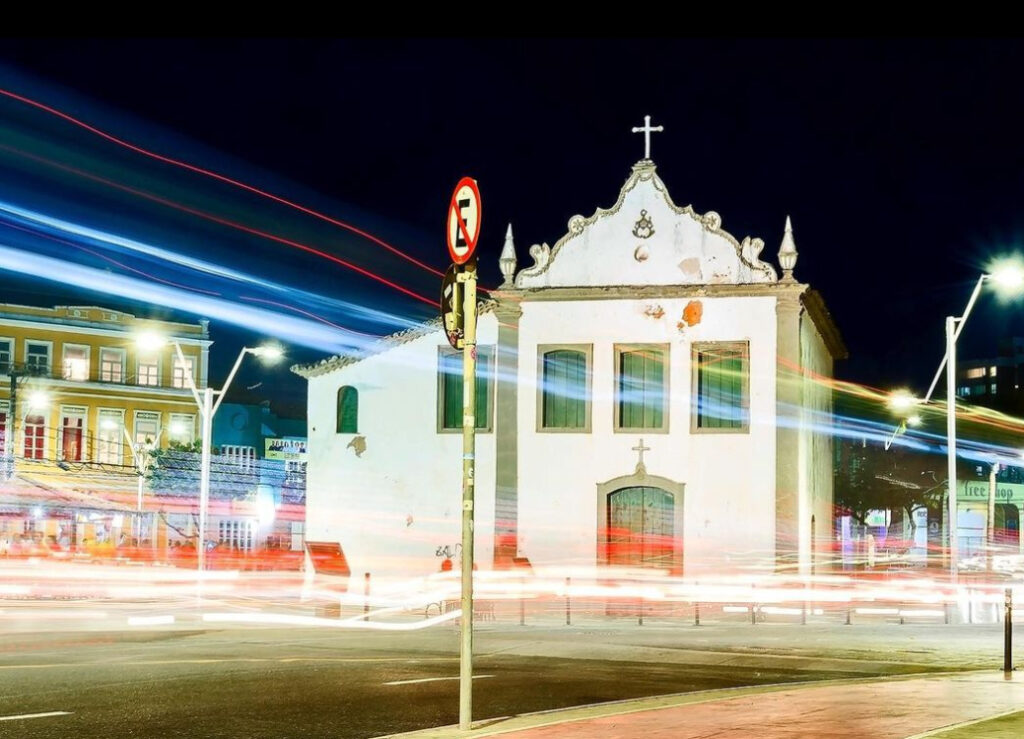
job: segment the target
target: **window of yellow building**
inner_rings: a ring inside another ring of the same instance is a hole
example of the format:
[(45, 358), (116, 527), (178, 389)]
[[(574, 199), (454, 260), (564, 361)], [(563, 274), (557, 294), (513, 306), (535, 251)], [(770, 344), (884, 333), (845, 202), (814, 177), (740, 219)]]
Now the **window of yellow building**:
[(169, 440), (181, 444), (190, 444), (194, 439), (195, 433), (194, 429), (195, 425), (195, 415), (171, 413), (170, 417), (169, 434)]
[(45, 458), (46, 440), (46, 421), (44, 416), (40, 414), (30, 414), (25, 417), (24, 432), (24, 458), (31, 460), (41, 460)]
[(156, 358), (141, 358), (138, 360), (137, 379), (137, 384), (141, 386), (159, 386), (159, 360)]
[(134, 430), (134, 440), (136, 444), (145, 447), (151, 447), (156, 445), (160, 432), (160, 413), (156, 412), (140, 411), (136, 411), (135, 415)]
[(105, 382), (109, 382), (120, 383), (124, 382), (125, 356), (125, 351), (122, 349), (102, 348), (100, 354), (100, 381)]
[(63, 349), (63, 369), (62, 376), (64, 380), (79, 381), (87, 381), (89, 378), (89, 347), (84, 345), (70, 344), (64, 344)]
[(27, 369), (31, 372), (38, 375), (49, 375), (51, 364), (51, 358), (52, 342), (44, 341), (26, 340), (25, 345), (25, 364)]
[(176, 357), (174, 360), (172, 378), (172, 386), (176, 388), (189, 388), (190, 384), (187, 377), (191, 376), (194, 382), (195, 373), (194, 368), (195, 362), (194, 357), (186, 356), (184, 365), (182, 365), (180, 359)]
[(96, 437), (96, 461), (108, 464), (121, 464), (122, 458), (122, 448), (124, 429), (123, 411), (110, 409), (99, 409), (99, 426)]
[(79, 462), (83, 460), (83, 454), (86, 407), (62, 406), (61, 411), (61, 430), (58, 439), (60, 447), (58, 451), (59, 458), (68, 461)]
[(12, 339), (6, 338), (0, 338), (0, 373), (5, 373), (9, 372), (13, 360), (14, 352), (14, 343)]

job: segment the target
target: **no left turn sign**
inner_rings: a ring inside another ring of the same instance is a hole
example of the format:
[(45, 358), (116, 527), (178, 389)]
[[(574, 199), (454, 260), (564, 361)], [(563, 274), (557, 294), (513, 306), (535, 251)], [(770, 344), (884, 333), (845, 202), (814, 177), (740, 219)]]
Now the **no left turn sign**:
[(463, 177), (456, 186), (449, 205), (446, 232), (448, 249), (453, 262), (460, 265), (466, 263), (474, 253), (480, 233), (481, 211), (480, 193), (476, 181), (468, 177)]

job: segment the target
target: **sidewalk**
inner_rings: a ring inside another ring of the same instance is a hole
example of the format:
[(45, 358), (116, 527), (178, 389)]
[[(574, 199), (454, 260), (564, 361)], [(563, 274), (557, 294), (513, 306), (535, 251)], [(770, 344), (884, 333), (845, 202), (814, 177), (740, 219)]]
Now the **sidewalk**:
[[(645, 739), (737, 739), (755, 736), (759, 739), (810, 737), (817, 739), (903, 739), (928, 735), (943, 736), (945, 728), (955, 730), (947, 736), (961, 736), (954, 727), (1024, 710), (1024, 674), (1005, 677), (1000, 670), (924, 677), (876, 679), (701, 692), (605, 704), (482, 722), (471, 732), (460, 732), (455, 726), (397, 735), (405, 739), (450, 739), (456, 737), (487, 737), (499, 735), (517, 739), (624, 739), (635, 736)], [(963, 726), (964, 736), (984, 736), (973, 732), (978, 726)]]

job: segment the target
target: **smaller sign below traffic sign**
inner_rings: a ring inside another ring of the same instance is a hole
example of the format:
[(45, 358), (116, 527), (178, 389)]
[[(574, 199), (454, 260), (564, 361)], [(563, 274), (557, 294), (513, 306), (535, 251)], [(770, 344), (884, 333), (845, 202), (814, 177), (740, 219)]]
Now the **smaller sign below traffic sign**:
[(444, 331), (451, 346), (457, 350), (463, 349), (464, 329), (463, 294), (463, 283), (458, 281), (458, 275), (463, 270), (457, 265), (453, 264), (448, 269), (443, 280), (440, 303), (440, 309)]
[(451, 199), (448, 211), (446, 233), (448, 248), (453, 262), (458, 265), (466, 263), (473, 255), (480, 235), (481, 215), (481, 203), (479, 190), (476, 181), (468, 177), (463, 177), (456, 186)]

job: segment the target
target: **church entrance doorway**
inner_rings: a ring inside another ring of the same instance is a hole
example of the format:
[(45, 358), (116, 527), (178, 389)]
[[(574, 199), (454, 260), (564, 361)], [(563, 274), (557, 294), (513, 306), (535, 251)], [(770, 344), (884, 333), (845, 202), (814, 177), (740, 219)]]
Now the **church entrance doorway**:
[(676, 544), (676, 533), (674, 524), (676, 504), (673, 493), (658, 487), (646, 486), (631, 486), (618, 489), (607, 495), (607, 563), (613, 565), (641, 566), (671, 568), (675, 562)]

